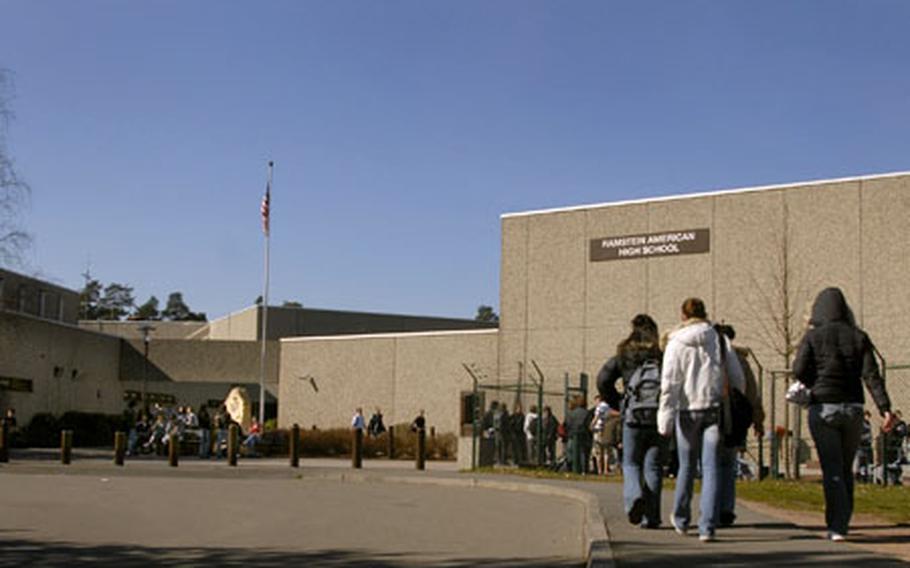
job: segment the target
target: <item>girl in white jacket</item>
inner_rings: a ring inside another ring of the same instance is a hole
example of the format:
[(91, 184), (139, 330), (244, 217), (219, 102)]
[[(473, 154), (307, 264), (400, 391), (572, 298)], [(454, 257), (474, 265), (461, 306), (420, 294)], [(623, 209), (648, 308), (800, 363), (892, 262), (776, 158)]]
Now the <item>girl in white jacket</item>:
[(664, 351), (661, 380), (661, 394), (657, 420), (659, 434), (668, 437), (675, 431), (680, 464), (671, 523), (678, 533), (685, 534), (691, 521), (691, 503), (696, 466), (700, 457), (702, 476), (702, 487), (700, 503), (699, 536), (703, 542), (714, 541), (717, 522), (717, 499), (719, 491), (718, 449), (722, 441), (720, 422), (726, 375), (730, 387), (744, 392), (744, 377), (737, 357), (728, 342), (721, 342), (717, 333), (707, 318), (704, 302), (697, 298), (689, 298), (682, 305), (682, 324), (669, 334), (669, 341)]

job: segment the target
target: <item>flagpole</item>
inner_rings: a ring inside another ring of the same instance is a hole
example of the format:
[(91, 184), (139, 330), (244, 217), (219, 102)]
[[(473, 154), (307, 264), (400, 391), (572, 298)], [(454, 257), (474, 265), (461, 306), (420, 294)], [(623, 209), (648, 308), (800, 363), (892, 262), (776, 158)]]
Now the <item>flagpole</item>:
[(272, 172), (274, 163), (270, 160), (268, 164), (268, 176), (266, 196), (267, 210), (264, 215), (265, 241), (265, 252), (264, 283), (262, 307), (261, 339), (260, 372), (259, 417), (260, 428), (264, 430), (265, 414), (265, 385), (267, 345), (267, 328), (269, 288), (269, 267), (270, 245), (270, 193), (272, 182)]

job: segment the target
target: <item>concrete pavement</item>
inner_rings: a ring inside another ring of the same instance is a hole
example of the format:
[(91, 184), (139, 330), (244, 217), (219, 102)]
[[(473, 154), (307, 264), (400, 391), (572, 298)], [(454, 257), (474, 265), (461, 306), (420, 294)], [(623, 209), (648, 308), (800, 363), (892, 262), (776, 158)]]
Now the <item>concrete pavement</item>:
[[(563, 498), (558, 504), (534, 500), (551, 488), (554, 496), (567, 489), (595, 496), (604, 528), (609, 532), (609, 549), (599, 551), (605, 566), (679, 566), (681, 562), (707, 566), (748, 566), (766, 563), (802, 566), (908, 566), (894, 557), (858, 547), (850, 543), (833, 543), (824, 539), (822, 529), (805, 530), (766, 511), (756, 511), (740, 505), (736, 527), (718, 531), (718, 542), (699, 543), (694, 531), (682, 538), (669, 527), (666, 519), (671, 507), (672, 492), (665, 492), (663, 508), (664, 528), (649, 531), (628, 524), (623, 513), (620, 482), (575, 482), (500, 475), (459, 474), (451, 462), (428, 462), (428, 472), (415, 472), (412, 462), (366, 461), (364, 470), (355, 472), (345, 460), (302, 460), (300, 471), (290, 469), (285, 460), (243, 460), (239, 468), (187, 458), (176, 470), (159, 461), (131, 462), (121, 470), (100, 459), (77, 460), (69, 470), (54, 463), (28, 460), (0, 470), (41, 475), (66, 471), (68, 475), (101, 476), (119, 470), (118, 477), (155, 478), (254, 480), (257, 487), (265, 480), (279, 488), (299, 476), (308, 483), (351, 481), (333, 497), (332, 490), (324, 493), (331, 503), (345, 504), (345, 497), (359, 495), (359, 502), (376, 503), (377, 513), (386, 518), (407, 518), (412, 511), (383, 502), (382, 494), (396, 494), (394, 486), (434, 483), (442, 487), (421, 487), (417, 503), (430, 505), (420, 523), (426, 527), (436, 527), (435, 536), (423, 535), (430, 547), (426, 550), (402, 545), (402, 534), (392, 532), (371, 543), (371, 553), (363, 552), (332, 539), (331, 534), (322, 534), (317, 541), (334, 544), (316, 551), (270, 551), (255, 559), (252, 549), (220, 549), (216, 542), (202, 552), (208, 560), (226, 561), (232, 554), (254, 565), (270, 565), (282, 558), (304, 560), (311, 565), (400, 566), (425, 565), (467, 566), (482, 560), (485, 565), (516, 566), (575, 566), (571, 551), (573, 544), (549, 542), (559, 530), (541, 519), (559, 519), (557, 525), (571, 524), (575, 536), (585, 527), (577, 504)], [(500, 491), (497, 498), (484, 498), (479, 511), (471, 512), (470, 495), (464, 484), (505, 483), (513, 491), (536, 487), (537, 496), (528, 492), (521, 497)], [(479, 520), (489, 521), (487, 532), (496, 533), (509, 550), (499, 549), (484, 540), (483, 529), (462, 541), (458, 535), (464, 524)], [(487, 553), (466, 556), (446, 547), (456, 542)], [(446, 530), (434, 518), (439, 511), (454, 512)], [(143, 548), (157, 558), (159, 548), (166, 559), (173, 550), (148, 544)], [(545, 537), (533, 536), (526, 530), (531, 525), (546, 525)], [(380, 485), (386, 489), (358, 494), (359, 486)], [(290, 502), (277, 500), (269, 506), (273, 511), (288, 507)], [(502, 511), (510, 512), (498, 521), (489, 515)], [(897, 547), (906, 537), (888, 536)], [(0, 542), (7, 542), (12, 533), (0, 532)], [(513, 509), (519, 502), (531, 508), (521, 511)], [(344, 514), (332, 520), (343, 524)], [(341, 506), (343, 512), (357, 509)], [(543, 550), (532, 547), (543, 542)]]

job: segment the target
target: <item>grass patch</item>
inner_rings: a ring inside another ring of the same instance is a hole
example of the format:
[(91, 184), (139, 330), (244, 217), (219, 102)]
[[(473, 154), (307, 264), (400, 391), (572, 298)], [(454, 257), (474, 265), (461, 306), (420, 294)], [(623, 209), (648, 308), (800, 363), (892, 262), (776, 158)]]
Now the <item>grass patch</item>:
[[(737, 487), (737, 497), (754, 501), (789, 510), (819, 512), (824, 512), (824, 498), (821, 480), (792, 481), (778, 480), (765, 480), (761, 482), (739, 483)], [(910, 490), (904, 487), (884, 487), (872, 484), (856, 484), (854, 495), (854, 513), (872, 515), (896, 523), (910, 523)]]
[[(589, 482), (594, 483), (601, 482), (609, 482), (614, 483), (623, 481), (621, 475), (613, 474), (608, 476), (594, 475), (592, 474), (586, 475), (564, 472), (556, 472), (546, 468), (539, 468), (484, 467), (475, 469), (473, 473), (507, 475), (526, 477), (536, 479), (545, 479), (560, 480), (576, 482)], [(462, 471), (465, 473), (472, 473), (470, 469)]]
[[(778, 480), (763, 480), (765, 481), (737, 482), (737, 496), (743, 499), (758, 502), (779, 508), (797, 511), (824, 513), (824, 498), (821, 480), (802, 480), (798, 481)], [(910, 524), (910, 488), (902, 487), (884, 487), (872, 484), (856, 484), (854, 495), (854, 509), (855, 513), (875, 516), (887, 521), (899, 524)], [(595, 475), (583, 475), (532, 468), (497, 468), (487, 467), (477, 469), (475, 473), (519, 476), (535, 479), (545, 479), (594, 483), (622, 483), (622, 475), (599, 476)], [(664, 479), (664, 491), (672, 491), (675, 487), (675, 479)], [(699, 482), (696, 482), (695, 491), (700, 491)]]

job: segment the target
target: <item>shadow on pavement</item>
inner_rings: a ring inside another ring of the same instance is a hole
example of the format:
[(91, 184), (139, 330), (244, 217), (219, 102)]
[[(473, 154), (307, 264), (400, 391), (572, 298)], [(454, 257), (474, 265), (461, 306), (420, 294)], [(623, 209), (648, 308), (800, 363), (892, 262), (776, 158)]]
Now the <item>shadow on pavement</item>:
[(702, 568), (708, 566), (742, 567), (751, 566), (782, 566), (813, 567), (843, 566), (868, 568), (905, 567), (909, 565), (898, 559), (886, 556), (869, 554), (845, 544), (841, 552), (814, 551), (775, 550), (775, 541), (767, 541), (767, 549), (755, 551), (753, 545), (750, 552), (731, 552), (729, 548), (719, 549), (715, 543), (704, 544), (701, 551), (687, 551), (677, 554), (669, 554), (665, 551), (656, 551), (648, 552), (648, 542), (626, 543), (635, 549), (633, 554), (625, 553), (616, 558), (616, 565), (620, 568), (637, 567), (660, 568), (666, 567), (695, 566)]
[(268, 568), (272, 567), (299, 566), (322, 568), (352, 567), (357, 568), (411, 568), (419, 566), (436, 566), (454, 568), (481, 566), (499, 568), (577, 568), (584, 563), (562, 559), (494, 559), (480, 558), (458, 559), (442, 558), (420, 559), (408, 558), (408, 554), (384, 554), (353, 550), (333, 550), (304, 552), (227, 548), (180, 548), (110, 545), (79, 545), (63, 542), (40, 542), (0, 538), (0, 566), (86, 566), (103, 567), (174, 566), (235, 566)]

